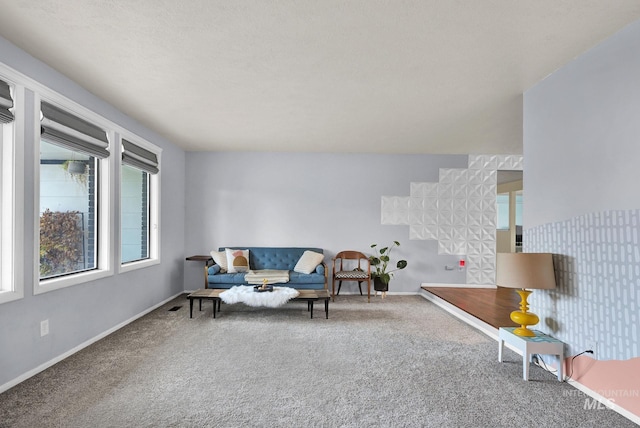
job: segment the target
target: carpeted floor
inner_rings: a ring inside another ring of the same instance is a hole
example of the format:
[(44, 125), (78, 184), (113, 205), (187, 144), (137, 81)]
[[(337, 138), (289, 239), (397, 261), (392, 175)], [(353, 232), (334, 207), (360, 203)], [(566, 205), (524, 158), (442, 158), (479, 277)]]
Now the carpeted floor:
[[(579, 427), (622, 427), (636, 425), (609, 409), (584, 409), (586, 396), (537, 367), (531, 367), (529, 383), (521, 379), (521, 357), (506, 349), (504, 364), (497, 363), (497, 343), (418, 296), (390, 296), (383, 300), (378, 297), (369, 304), (360, 296), (342, 296), (330, 305), (330, 318), (326, 320), (320, 307), (310, 320), (304, 302), (291, 303), (275, 310), (223, 305), (218, 319), (211, 319), (211, 302), (203, 302), (203, 312), (194, 311), (194, 319), (189, 319), (188, 300), (180, 297), (95, 344), (0, 395), (0, 427), (390, 427)], [(179, 311), (167, 310), (176, 305), (183, 305)]]

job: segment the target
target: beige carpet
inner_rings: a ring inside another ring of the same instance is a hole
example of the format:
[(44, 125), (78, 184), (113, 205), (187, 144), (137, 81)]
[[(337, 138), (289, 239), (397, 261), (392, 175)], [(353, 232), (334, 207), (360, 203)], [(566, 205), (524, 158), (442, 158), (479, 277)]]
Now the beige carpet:
[[(635, 425), (611, 410), (584, 410), (585, 396), (538, 367), (531, 367), (531, 382), (521, 380), (521, 358), (507, 349), (504, 364), (497, 363), (497, 343), (418, 296), (376, 298), (368, 305), (364, 296), (341, 296), (331, 306), (328, 321), (319, 307), (313, 320), (308, 317), (306, 302), (295, 302), (274, 310), (223, 305), (218, 319), (211, 319), (211, 302), (203, 302), (203, 312), (194, 311), (194, 319), (189, 319), (188, 301), (182, 296), (108, 337), (0, 395), (0, 427), (370, 427), (501, 427), (511, 426), (622, 427)], [(167, 310), (176, 305), (183, 305), (179, 311)]]

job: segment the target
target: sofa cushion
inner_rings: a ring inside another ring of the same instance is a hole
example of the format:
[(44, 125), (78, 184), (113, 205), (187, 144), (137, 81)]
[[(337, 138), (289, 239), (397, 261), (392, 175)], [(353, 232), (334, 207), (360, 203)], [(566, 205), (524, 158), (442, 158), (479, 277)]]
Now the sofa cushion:
[(249, 255), (249, 250), (245, 249), (231, 249), (227, 248), (225, 250), (227, 258), (227, 271), (230, 273), (234, 273), (241, 272), (245, 273), (250, 270)]
[(226, 251), (211, 251), (210, 253), (216, 265), (217, 264), (220, 268), (220, 272), (225, 273), (227, 270), (227, 260)]
[(226, 284), (239, 285), (246, 284), (245, 279), (245, 275), (244, 271), (243, 273), (231, 273), (221, 274), (223, 273), (215, 274), (209, 274), (208, 279), (209, 284)]
[(307, 284), (318, 283), (324, 285), (324, 275), (319, 274), (315, 273), (309, 274), (305, 274), (293, 271), (290, 272), (289, 284)]
[(293, 270), (297, 272), (305, 274), (309, 274), (313, 272), (316, 268), (324, 259), (324, 255), (319, 253), (314, 252), (307, 249), (300, 258), (296, 264)]

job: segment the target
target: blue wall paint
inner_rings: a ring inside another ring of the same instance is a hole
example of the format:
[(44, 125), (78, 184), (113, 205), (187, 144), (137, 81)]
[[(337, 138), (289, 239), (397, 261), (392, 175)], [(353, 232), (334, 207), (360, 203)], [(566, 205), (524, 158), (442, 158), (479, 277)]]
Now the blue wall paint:
[(556, 72), (527, 92), (524, 99), (524, 189), (526, 200), (524, 207), (524, 251), (545, 251), (557, 253), (559, 282), (557, 291), (536, 291), (530, 300), (532, 309), (544, 320), (541, 326), (567, 342), (573, 355), (597, 344), (596, 357), (606, 359), (625, 359), (638, 356), (640, 336), (637, 326), (640, 319), (639, 264), (638, 250), (640, 193), (636, 188), (640, 178), (640, 119), (640, 21), (630, 25)]

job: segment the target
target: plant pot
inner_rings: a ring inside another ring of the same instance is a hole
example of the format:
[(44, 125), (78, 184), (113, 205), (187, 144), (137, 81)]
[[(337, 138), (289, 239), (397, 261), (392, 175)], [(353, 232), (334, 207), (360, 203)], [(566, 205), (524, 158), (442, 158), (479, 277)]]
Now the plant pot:
[(69, 174), (84, 174), (86, 171), (86, 163), (81, 161), (69, 161), (68, 164), (67, 170)]
[(383, 282), (381, 278), (376, 276), (377, 277), (373, 277), (374, 289), (376, 291), (383, 292), (387, 292), (388, 290), (388, 285)]

